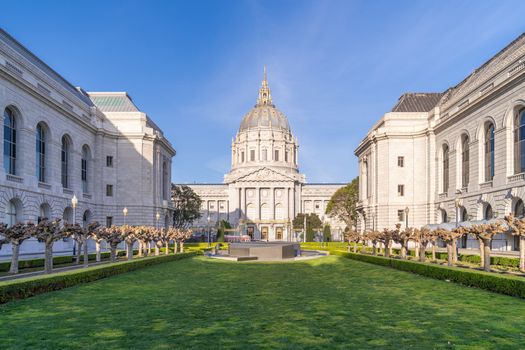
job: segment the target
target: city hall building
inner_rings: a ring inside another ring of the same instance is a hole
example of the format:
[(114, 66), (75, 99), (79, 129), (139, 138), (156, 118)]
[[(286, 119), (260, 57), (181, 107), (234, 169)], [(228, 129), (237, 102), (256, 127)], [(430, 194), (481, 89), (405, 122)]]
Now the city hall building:
[(238, 231), (257, 240), (280, 241), (289, 241), (298, 239), (297, 233), (293, 230), (292, 221), (298, 213), (316, 213), (322, 221), (331, 226), (332, 240), (341, 240), (345, 224), (327, 216), (325, 212), (327, 204), (334, 192), (345, 185), (341, 183), (327, 184), (306, 184), (305, 175), (299, 172), (298, 150), (299, 146), (296, 138), (292, 133), (287, 117), (274, 106), (265, 72), (256, 104), (243, 118), (238, 131), (231, 145), (231, 171), (225, 175), (223, 184), (188, 184), (203, 200), (200, 220), (194, 224), (197, 229), (204, 230), (216, 227), (219, 221), (226, 220)]
[[(160, 129), (147, 114), (139, 110), (126, 92), (97, 92), (89, 93), (71, 84), (7, 33), (0, 29), (0, 110), (3, 116), (3, 126), (0, 130), (0, 136), (3, 140), (3, 151), (0, 155), (0, 220), (11, 225), (17, 222), (37, 221), (44, 217), (53, 219), (58, 218), (70, 223), (76, 222), (86, 226), (89, 222), (96, 221), (106, 225), (123, 224), (168, 225), (172, 219), (172, 206), (170, 196), (171, 161), (175, 151)], [(22, 244), (21, 253), (43, 252), (43, 244), (31, 239)], [(55, 251), (70, 251), (73, 245), (72, 241), (60, 241), (55, 244)], [(4, 245), (0, 251), (0, 257), (11, 254), (11, 245)], [(79, 204), (73, 209), (72, 200), (75, 195)], [(127, 207), (127, 217), (122, 211)]]
[[(433, 93), (407, 93), (402, 95), (391, 111), (384, 114), (363, 139), (355, 151), (359, 160), (360, 192), (358, 229), (362, 231), (392, 227), (398, 223), (418, 227), (423, 225), (500, 218), (512, 212), (519, 217), (524, 217), (525, 183), (525, 34), (523, 34), (455, 86), (443, 92)], [(496, 250), (518, 250), (517, 240), (509, 234), (500, 234), (494, 240), (492, 248)], [(460, 244), (467, 248), (477, 248), (477, 241), (465, 238)]]

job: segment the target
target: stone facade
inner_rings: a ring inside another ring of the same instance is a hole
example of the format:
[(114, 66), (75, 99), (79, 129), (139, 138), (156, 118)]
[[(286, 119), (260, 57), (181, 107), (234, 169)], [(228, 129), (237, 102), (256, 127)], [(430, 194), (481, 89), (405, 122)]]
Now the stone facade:
[[(138, 224), (157, 225), (156, 212), (162, 215), (161, 225), (170, 224), (172, 208), (169, 191), (170, 187), (171, 161), (175, 151), (160, 129), (147, 115), (136, 107), (127, 93), (89, 93), (72, 85), (4, 31), (0, 30), (0, 109), (3, 115), (4, 127), (0, 129), (0, 136), (4, 141), (4, 151), (0, 156), (3, 165), (0, 169), (0, 220), (11, 224), (18, 221), (38, 221), (40, 217), (61, 218), (68, 222), (74, 222), (85, 224), (96, 220), (103, 224)], [(43, 251), (43, 245), (30, 239), (22, 245), (22, 254)], [(56, 242), (55, 251), (69, 251), (72, 247), (72, 242)], [(5, 244), (0, 252), (0, 256), (10, 254), (10, 246)], [(73, 211), (71, 200), (74, 195), (78, 198), (78, 207)], [(124, 218), (123, 207), (128, 207), (128, 216)], [(12, 149), (12, 140), (17, 140)], [(14, 122), (14, 129), (8, 126)]]
[[(523, 202), (525, 193), (525, 39), (522, 35), (458, 84), (442, 93), (404, 94), (391, 112), (387, 113), (375, 124), (355, 151), (358, 160), (361, 180), (358, 229), (365, 230), (394, 226), (398, 222), (406, 224), (404, 209), (408, 208), (408, 224), (412, 226), (500, 218), (512, 212), (519, 216), (524, 216)], [(514, 237), (500, 234), (493, 243), (493, 250), (518, 250)], [(462, 242), (463, 247), (477, 248), (477, 241), (469, 239)]]
[(317, 213), (319, 217), (331, 226), (333, 240), (341, 240), (344, 224), (325, 215), (326, 206), (333, 193), (346, 184), (306, 184), (304, 175), (299, 173), (298, 160), (298, 142), (292, 133), (286, 116), (274, 106), (265, 73), (263, 81), (255, 107), (244, 116), (239, 129), (231, 145), (231, 171), (225, 175), (223, 184), (193, 184), (189, 185), (203, 199), (202, 218), (195, 225), (198, 230), (215, 227), (220, 220), (226, 220), (240, 232), (251, 235), (253, 239), (275, 241), (289, 241), (299, 239), (292, 227), (292, 220), (299, 213)]

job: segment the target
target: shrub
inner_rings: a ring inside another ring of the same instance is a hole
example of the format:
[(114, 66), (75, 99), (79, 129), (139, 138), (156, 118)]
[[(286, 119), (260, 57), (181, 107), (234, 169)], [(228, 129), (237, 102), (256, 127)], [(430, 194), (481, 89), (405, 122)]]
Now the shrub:
[(519, 277), (499, 275), (499, 274), (473, 270), (462, 268), (447, 267), (439, 265), (424, 263), (413, 261), (387, 258), (376, 256), (357, 254), (338, 251), (334, 251), (333, 254), (341, 255), (351, 259), (388, 267), (417, 274), (420, 275), (437, 279), (450, 281), (462, 284), (470, 287), (474, 287), (494, 292), (522, 298), (525, 298), (525, 279)]
[(16, 280), (0, 282), (0, 304), (8, 302), (17, 299), (22, 299), (51, 291), (67, 288), (76, 285), (97, 280), (154, 265), (194, 256), (199, 253), (185, 253), (174, 255), (169, 255), (154, 257), (150, 257), (138, 260), (134, 260), (96, 266), (88, 268), (71, 271)]

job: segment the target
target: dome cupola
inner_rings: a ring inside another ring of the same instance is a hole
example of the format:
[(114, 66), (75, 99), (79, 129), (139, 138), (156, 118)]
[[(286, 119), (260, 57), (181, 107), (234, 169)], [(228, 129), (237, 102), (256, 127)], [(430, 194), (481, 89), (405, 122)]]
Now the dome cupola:
[(264, 76), (257, 100), (256, 105), (244, 116), (240, 126), (239, 131), (244, 131), (248, 129), (260, 127), (283, 129), (289, 131), (290, 127), (286, 116), (276, 108), (272, 101), (270, 87), (269, 89), (266, 73), (266, 67), (264, 67)]

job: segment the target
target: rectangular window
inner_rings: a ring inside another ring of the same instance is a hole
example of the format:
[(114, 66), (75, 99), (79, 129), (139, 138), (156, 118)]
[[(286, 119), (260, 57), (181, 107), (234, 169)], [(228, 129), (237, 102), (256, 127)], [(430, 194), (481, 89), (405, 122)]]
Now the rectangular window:
[(242, 152), (241, 153), (241, 162), (244, 163), (244, 159), (245, 159), (244, 155), (244, 151)]
[(107, 156), (106, 159), (106, 166), (109, 167), (113, 167), (113, 156)]
[(262, 152), (262, 161), (267, 161), (267, 149), (263, 149)]
[(113, 217), (111, 216), (107, 216), (106, 219), (106, 227), (111, 227), (113, 224)]
[(398, 186), (398, 196), (404, 196), (404, 185), (400, 184)]
[(279, 150), (274, 150), (274, 161), (279, 161)]
[(404, 218), (405, 213), (404, 210), (399, 210), (397, 211), (398, 219), (399, 222), (403, 222), (405, 217)]
[(253, 161), (251, 162), (255, 161), (255, 150), (250, 150), (250, 161)]
[(288, 154), (288, 151), (285, 151), (285, 162), (288, 162), (288, 156), (289, 158)]
[(398, 167), (402, 167), (400, 168), (404, 167), (404, 158), (403, 156), (399, 156), (397, 160)]
[(106, 196), (108, 197), (112, 197), (113, 195), (113, 185), (107, 184), (106, 187)]

